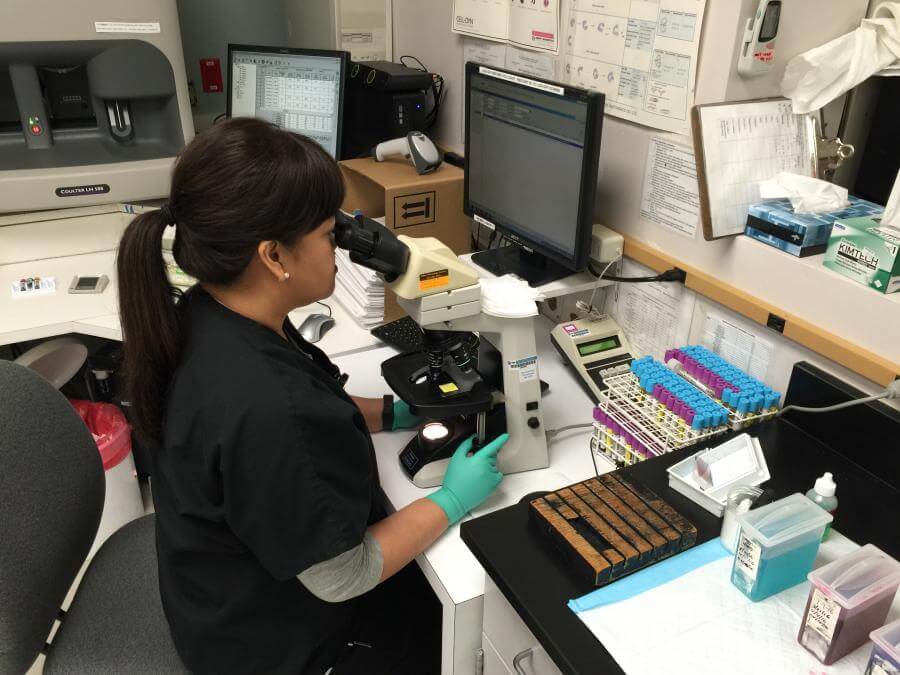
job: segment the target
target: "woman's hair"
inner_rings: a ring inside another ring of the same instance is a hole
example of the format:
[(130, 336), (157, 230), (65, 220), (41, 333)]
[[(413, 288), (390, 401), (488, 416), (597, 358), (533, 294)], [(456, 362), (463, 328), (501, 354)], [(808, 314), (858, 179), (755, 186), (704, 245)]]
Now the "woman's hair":
[(225, 121), (198, 135), (183, 150), (175, 164), (167, 207), (138, 215), (127, 227), (120, 243), (117, 262), (120, 315), (124, 341), (124, 368), (126, 394), (132, 405), (132, 422), (140, 435), (153, 440), (161, 440), (166, 393), (179, 357), (180, 333), (175, 307), (178, 292), (169, 284), (161, 248), (162, 235), (168, 224), (176, 224), (173, 255), (180, 269), (200, 282), (227, 286), (239, 277), (256, 254), (260, 241), (272, 240), (290, 245), (336, 213), (343, 199), (344, 186), (338, 165), (320, 145), (310, 139), (284, 131), (259, 119), (244, 118)]

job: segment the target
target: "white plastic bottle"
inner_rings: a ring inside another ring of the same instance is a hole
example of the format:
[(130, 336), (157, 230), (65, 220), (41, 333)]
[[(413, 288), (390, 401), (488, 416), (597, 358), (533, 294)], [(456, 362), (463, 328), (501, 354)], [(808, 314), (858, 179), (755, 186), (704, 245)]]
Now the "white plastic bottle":
[[(835, 495), (836, 489), (836, 484), (830, 472), (826, 472), (820, 477), (816, 481), (813, 488), (806, 493), (806, 497), (812, 501), (833, 516), (835, 516), (838, 506), (838, 500)], [(831, 529), (832, 523), (829, 523), (826, 527), (822, 539), (827, 539)]]

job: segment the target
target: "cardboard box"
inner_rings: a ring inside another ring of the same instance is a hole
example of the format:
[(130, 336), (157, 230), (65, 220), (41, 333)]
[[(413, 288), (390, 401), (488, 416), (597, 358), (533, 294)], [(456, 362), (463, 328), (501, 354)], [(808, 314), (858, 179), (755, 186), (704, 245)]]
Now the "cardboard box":
[[(471, 219), (463, 213), (463, 169), (443, 163), (431, 174), (419, 175), (409, 161), (398, 158), (376, 163), (372, 158), (344, 160), (339, 163), (345, 179), (346, 195), (342, 208), (349, 213), (358, 210), (372, 218), (385, 217), (385, 226), (397, 234), (412, 237), (434, 237), (440, 240), (458, 255), (471, 252)], [(391, 321), (406, 314), (397, 304), (395, 295), (386, 289), (385, 296), (385, 322)]]
[(771, 199), (749, 206), (745, 235), (796, 256), (801, 257), (825, 252), (833, 224), (836, 220), (881, 214), (885, 211), (883, 206), (855, 197), (849, 197), (850, 206), (842, 210), (816, 214), (799, 214), (795, 213), (789, 199)]
[(900, 291), (900, 228), (881, 224), (880, 218), (863, 217), (835, 221), (823, 263), (826, 267), (847, 277), (885, 294)]

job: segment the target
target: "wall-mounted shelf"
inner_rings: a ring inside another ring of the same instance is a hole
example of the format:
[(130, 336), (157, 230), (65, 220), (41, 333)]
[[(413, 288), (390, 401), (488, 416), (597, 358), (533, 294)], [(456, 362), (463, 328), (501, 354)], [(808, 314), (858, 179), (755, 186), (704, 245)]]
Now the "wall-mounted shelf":
[[(820, 326), (810, 317), (784, 308), (728, 283), (630, 236), (625, 235), (624, 255), (658, 272), (676, 265), (687, 272), (686, 286), (699, 294), (717, 302), (761, 325), (768, 326), (792, 340), (879, 384), (886, 385), (900, 376), (900, 364), (876, 353)], [(781, 265), (801, 266), (803, 276), (809, 275), (824, 294), (839, 290), (842, 297), (852, 296), (853, 304), (849, 307), (834, 305), (833, 311), (848, 311), (856, 314), (874, 330), (879, 330), (880, 323), (891, 334), (891, 321), (900, 319), (900, 293), (882, 295), (830, 271), (821, 264), (821, 256), (794, 258), (774, 249), (770, 249), (772, 256), (770, 268), (759, 272), (777, 276)], [(747, 239), (744, 243), (769, 249), (763, 244)]]

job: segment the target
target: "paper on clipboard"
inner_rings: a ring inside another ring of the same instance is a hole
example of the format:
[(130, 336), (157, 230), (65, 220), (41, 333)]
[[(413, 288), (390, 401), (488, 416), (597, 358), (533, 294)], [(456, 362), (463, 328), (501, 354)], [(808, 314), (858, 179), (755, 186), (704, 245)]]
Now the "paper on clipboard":
[(696, 106), (693, 111), (694, 141), (701, 201), (701, 217), (705, 239), (709, 240), (744, 233), (749, 205), (760, 200), (759, 183), (782, 171), (816, 177), (816, 142), (814, 120), (810, 115), (793, 115), (790, 102), (785, 99), (768, 100)]

